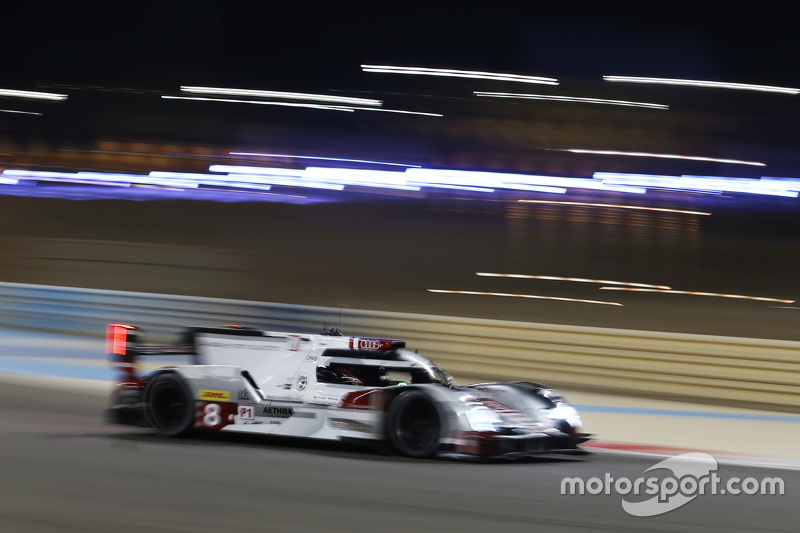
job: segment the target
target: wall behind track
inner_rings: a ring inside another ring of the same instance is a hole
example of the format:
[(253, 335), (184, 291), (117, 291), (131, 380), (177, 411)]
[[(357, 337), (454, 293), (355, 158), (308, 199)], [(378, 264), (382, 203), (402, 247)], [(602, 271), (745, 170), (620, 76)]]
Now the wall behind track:
[(117, 322), (130, 323), (144, 328), (151, 343), (172, 342), (184, 326), (235, 324), (279, 331), (320, 332), (326, 323), (329, 328), (338, 326), (340, 318), (344, 334), (400, 338), (454, 375), (482, 379), (522, 379), (581, 389), (719, 403), (776, 408), (800, 412), (800, 342), (583, 327), (322, 307), (38, 285), (0, 283), (0, 326), (102, 336), (108, 323)]

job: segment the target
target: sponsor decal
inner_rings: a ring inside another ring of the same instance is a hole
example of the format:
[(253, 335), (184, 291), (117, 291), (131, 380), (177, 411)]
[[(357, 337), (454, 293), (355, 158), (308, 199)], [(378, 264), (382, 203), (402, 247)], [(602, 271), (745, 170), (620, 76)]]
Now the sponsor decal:
[(204, 389), (200, 389), (198, 395), (198, 400), (224, 401), (230, 401), (230, 395), (229, 391), (214, 390)]
[(261, 421), (244, 421), (243, 420), (242, 425), (260, 425), (264, 423)]
[(287, 341), (288, 349), (291, 351), (297, 351), (300, 349), (301, 341), (301, 337), (297, 335), (287, 335)]
[(250, 398), (249, 393), (250, 392), (244, 389), (239, 389), (237, 392), (237, 399), (242, 400), (249, 400)]
[(218, 430), (235, 421), (236, 408), (235, 404), (230, 403), (202, 402), (197, 402), (194, 427), (201, 429), (207, 429)]
[(332, 428), (348, 430), (366, 432), (372, 431), (372, 427), (370, 425), (360, 422), (351, 420), (339, 419), (333, 419), (330, 421), (330, 425)]
[(295, 410), (291, 407), (265, 406), (260, 416), (283, 418), (287, 418), (292, 416)]
[(238, 408), (238, 415), (240, 420), (254, 420), (255, 416), (254, 415), (254, 406), (250, 405), (239, 405)]

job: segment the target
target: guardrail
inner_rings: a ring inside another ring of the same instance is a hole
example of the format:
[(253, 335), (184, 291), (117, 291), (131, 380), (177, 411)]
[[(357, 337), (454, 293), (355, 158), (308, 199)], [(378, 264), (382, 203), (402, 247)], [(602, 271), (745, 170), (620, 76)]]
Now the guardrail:
[(144, 328), (153, 342), (169, 342), (182, 327), (233, 323), (280, 331), (319, 332), (325, 323), (335, 327), (341, 319), (344, 330), (358, 335), (400, 338), (455, 375), (481, 379), (523, 379), (580, 389), (713, 402), (800, 411), (800, 342), (583, 327), (323, 307), (62, 287), (0, 283), (0, 326), (68, 332), (96, 336), (103, 335), (107, 322), (126, 322)]

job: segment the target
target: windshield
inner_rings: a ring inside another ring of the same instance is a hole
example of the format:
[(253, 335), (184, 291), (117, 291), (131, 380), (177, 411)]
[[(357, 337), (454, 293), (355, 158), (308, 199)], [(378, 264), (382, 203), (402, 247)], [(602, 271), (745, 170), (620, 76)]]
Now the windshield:
[[(433, 383), (451, 386), (454, 378), (426, 359), (413, 352), (402, 350), (394, 351), (380, 354), (374, 353), (359, 353), (362, 357), (335, 358), (326, 365), (317, 367), (317, 380), (321, 383), (341, 384), (345, 385), (378, 387), (383, 386), (417, 384), (429, 384)], [(381, 359), (376, 359), (375, 355), (382, 355)], [(325, 354), (331, 354), (332, 350), (328, 350)]]
[(396, 350), (397, 359), (413, 363), (412, 369), (419, 370), (423, 369), (429, 380), (423, 382), (432, 383), (440, 383), (449, 386), (453, 385), (453, 378), (450, 374), (436, 366), (434, 363), (414, 352), (406, 350)]

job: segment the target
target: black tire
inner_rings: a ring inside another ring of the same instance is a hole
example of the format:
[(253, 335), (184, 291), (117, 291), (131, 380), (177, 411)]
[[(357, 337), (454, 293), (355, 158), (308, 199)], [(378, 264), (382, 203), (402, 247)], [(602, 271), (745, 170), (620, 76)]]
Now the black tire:
[(387, 429), (388, 439), (394, 449), (399, 453), (406, 456), (416, 458), (427, 458), (435, 456), (441, 445), (442, 420), (435, 403), (428, 395), (421, 391), (413, 390), (401, 394), (391, 403), (387, 417)]
[(145, 414), (148, 424), (160, 435), (170, 437), (185, 436), (191, 431), (195, 416), (195, 402), (190, 388), (183, 378), (173, 373), (157, 374), (148, 384), (144, 392)]

